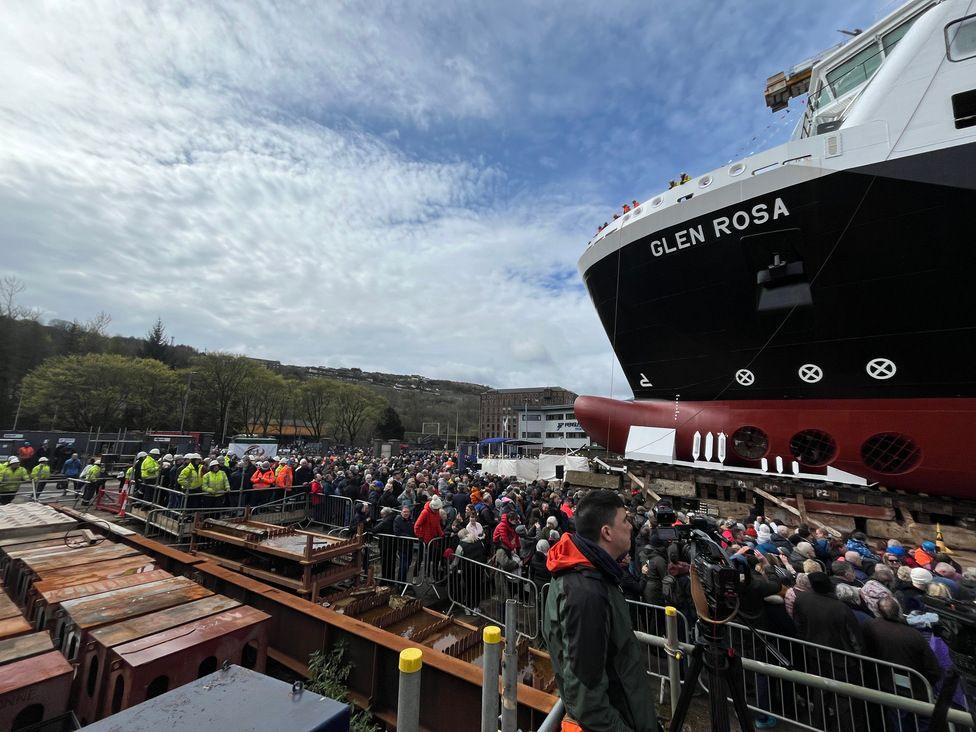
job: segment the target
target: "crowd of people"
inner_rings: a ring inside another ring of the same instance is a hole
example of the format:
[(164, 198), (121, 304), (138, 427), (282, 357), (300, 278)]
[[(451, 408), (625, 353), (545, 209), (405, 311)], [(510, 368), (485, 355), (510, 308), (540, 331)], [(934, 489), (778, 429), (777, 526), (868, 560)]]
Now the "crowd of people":
[[(324, 523), (340, 523), (330, 512), (330, 495), (348, 499), (341, 523), (354, 531), (360, 526), (380, 543), (380, 578), (403, 583), (416, 568), (416, 554), (401, 548), (406, 543), (437, 547), (434, 560), (449, 573), (462, 571), (465, 563), (489, 566), (541, 586), (551, 581), (559, 540), (575, 531), (574, 508), (587, 491), (558, 481), (520, 481), (513, 477), (485, 475), (457, 464), (454, 453), (412, 452), (380, 459), (361, 451), (335, 449), (324, 455), (302, 455), (299, 451), (273, 457), (237, 457), (224, 451), (170, 455), (155, 449), (140, 454), (119, 480), (135, 497), (167, 503), (172, 508), (227, 505), (229, 495), (241, 495), (238, 505), (251, 505), (307, 492), (314, 517)], [(915, 669), (937, 689), (951, 663), (947, 647), (935, 631), (940, 619), (924, 598), (976, 600), (976, 567), (963, 568), (936, 538), (908, 546), (895, 539), (871, 542), (860, 531), (841, 536), (804, 524), (790, 526), (761, 515), (750, 515), (746, 520), (723, 520), (718, 526), (724, 548), (745, 579), (739, 600), (738, 617), (754, 628)], [(618, 559), (624, 594), (652, 605), (674, 605), (694, 622), (689, 565), (672, 540), (661, 538), (656, 514), (638, 493), (625, 502), (631, 549)], [(63, 474), (71, 473), (92, 485), (106, 479), (96, 458), (84, 466), (75, 454), (62, 462)], [(16, 456), (0, 467), (0, 488), (31, 478)], [(483, 597), (506, 590), (490, 584), (466, 587), (465, 605), (476, 607)], [(833, 668), (833, 672), (857, 683), (857, 671)], [(759, 685), (760, 702), (770, 693), (768, 685)], [(674, 521), (686, 524), (692, 517), (678, 512)], [(964, 709), (961, 692), (956, 693), (953, 703)], [(757, 726), (772, 726), (773, 718), (759, 719)], [(831, 657), (824, 673), (841, 661)], [(46, 464), (38, 458), (33, 471)]]

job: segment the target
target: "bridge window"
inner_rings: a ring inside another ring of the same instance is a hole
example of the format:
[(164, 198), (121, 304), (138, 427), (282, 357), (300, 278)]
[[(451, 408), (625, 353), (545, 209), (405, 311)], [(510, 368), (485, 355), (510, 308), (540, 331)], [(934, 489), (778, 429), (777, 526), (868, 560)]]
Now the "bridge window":
[(950, 61), (961, 61), (976, 56), (976, 14), (959, 19), (947, 25), (945, 29), (945, 35), (947, 50), (947, 55)]
[(827, 81), (831, 88), (834, 98), (840, 97), (864, 83), (880, 66), (883, 58), (881, 50), (875, 44), (871, 44), (826, 74)]

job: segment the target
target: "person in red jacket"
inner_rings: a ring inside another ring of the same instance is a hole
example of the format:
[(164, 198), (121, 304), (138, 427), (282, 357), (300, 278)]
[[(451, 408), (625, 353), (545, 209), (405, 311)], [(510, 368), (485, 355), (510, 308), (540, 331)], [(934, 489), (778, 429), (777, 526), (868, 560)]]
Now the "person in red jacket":
[(514, 527), (511, 522), (511, 512), (504, 512), (499, 523), (493, 532), (492, 539), (496, 546), (500, 545), (505, 547), (508, 551), (517, 553), (520, 549), (520, 541)]
[(444, 535), (439, 512), (443, 505), (441, 499), (436, 496), (426, 503), (414, 525), (414, 534), (426, 544), (430, 543), (434, 539)]

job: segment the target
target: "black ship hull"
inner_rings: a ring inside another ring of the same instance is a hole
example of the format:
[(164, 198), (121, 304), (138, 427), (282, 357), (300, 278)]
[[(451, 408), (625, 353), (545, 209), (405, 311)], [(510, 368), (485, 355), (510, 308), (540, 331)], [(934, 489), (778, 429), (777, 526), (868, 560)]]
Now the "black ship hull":
[(674, 430), (674, 460), (691, 460), (695, 433), (729, 436), (728, 466), (758, 467), (796, 459), (804, 472), (823, 472), (830, 465), (864, 479), (903, 489), (974, 497), (976, 476), (968, 442), (976, 417), (976, 143), (805, 179), (639, 238), (600, 258), (584, 271), (584, 281), (637, 401), (629, 403), (592, 397), (578, 399), (576, 413), (592, 440), (623, 453), (633, 426)]

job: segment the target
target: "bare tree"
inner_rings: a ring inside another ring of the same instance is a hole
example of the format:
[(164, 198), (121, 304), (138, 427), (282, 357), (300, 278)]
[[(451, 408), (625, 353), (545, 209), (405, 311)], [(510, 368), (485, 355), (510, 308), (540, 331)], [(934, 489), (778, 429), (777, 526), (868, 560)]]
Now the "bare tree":
[(107, 329), (112, 319), (110, 315), (103, 311), (99, 311), (96, 315), (85, 323), (84, 328), (90, 335), (107, 336)]
[(315, 378), (304, 383), (298, 390), (297, 410), (300, 418), (314, 440), (320, 441), (325, 431), (326, 425), (332, 414), (334, 401), (336, 396), (338, 382), (329, 379)]
[(26, 289), (26, 283), (14, 276), (5, 276), (0, 281), (0, 315), (14, 319), (38, 320), (41, 312), (35, 308), (29, 308), (18, 305), (16, 301), (18, 296)]

